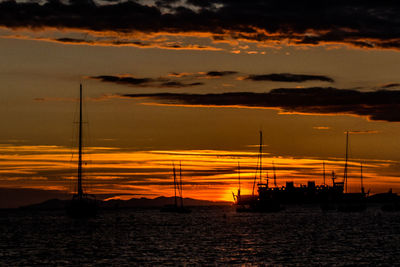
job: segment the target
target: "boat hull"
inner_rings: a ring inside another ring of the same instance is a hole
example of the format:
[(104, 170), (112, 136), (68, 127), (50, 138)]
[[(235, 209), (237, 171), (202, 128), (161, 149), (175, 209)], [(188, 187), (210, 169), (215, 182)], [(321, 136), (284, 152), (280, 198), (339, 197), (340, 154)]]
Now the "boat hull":
[(95, 199), (85, 198), (82, 198), (78, 199), (72, 199), (66, 210), (68, 216), (72, 218), (91, 218), (96, 216), (98, 212), (98, 207), (97, 202)]

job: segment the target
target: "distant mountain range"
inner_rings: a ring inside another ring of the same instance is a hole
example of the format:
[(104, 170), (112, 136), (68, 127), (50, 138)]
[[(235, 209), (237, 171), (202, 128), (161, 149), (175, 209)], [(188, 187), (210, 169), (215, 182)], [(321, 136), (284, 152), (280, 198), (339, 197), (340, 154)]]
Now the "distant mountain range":
[[(125, 208), (159, 208), (174, 203), (174, 197), (165, 197), (161, 196), (153, 199), (145, 198), (133, 198), (128, 200), (124, 200), (114, 199), (106, 201), (99, 201), (99, 206), (104, 209)], [(69, 200), (51, 199), (40, 203), (31, 205), (21, 206), (20, 209), (37, 210), (54, 210), (65, 209), (69, 202)], [(233, 202), (221, 201), (214, 201), (200, 200), (189, 198), (184, 198), (183, 201), (185, 206), (214, 206), (231, 205)], [(180, 201), (180, 199), (177, 200)]]
[(51, 199), (70, 199), (71, 197), (67, 192), (55, 190), (49, 190), (26, 188), (0, 188), (0, 209), (16, 208), (42, 202)]
[[(133, 198), (129, 200), (118, 200), (114, 199), (114, 200), (103, 201), (102, 203), (104, 207), (122, 207), (120, 208), (129, 207), (161, 207), (165, 205), (174, 204), (174, 197), (165, 197), (161, 196), (153, 199), (145, 198)], [(227, 205), (231, 205), (233, 202), (221, 201), (214, 201), (200, 200), (189, 198), (183, 198), (184, 206), (204, 206)], [(178, 198), (178, 203), (180, 200)]]
[[(50, 190), (26, 188), (4, 188), (0, 187), (0, 209), (10, 209), (22, 207), (27, 207), (54, 206), (55, 208), (58, 206), (64, 207), (72, 197), (68, 192), (55, 190)], [(111, 198), (119, 197), (115, 194), (96, 194), (96, 198), (100, 201), (101, 206), (108, 207), (120, 206), (121, 207), (160, 207), (166, 204), (171, 204), (175, 201), (173, 197), (158, 197), (153, 199), (145, 198), (134, 198), (124, 201)], [(199, 200), (188, 198), (184, 198), (184, 204), (190, 206), (228, 205), (232, 202), (216, 201), (217, 202), (211, 201)], [(113, 199), (107, 201), (104, 199)]]

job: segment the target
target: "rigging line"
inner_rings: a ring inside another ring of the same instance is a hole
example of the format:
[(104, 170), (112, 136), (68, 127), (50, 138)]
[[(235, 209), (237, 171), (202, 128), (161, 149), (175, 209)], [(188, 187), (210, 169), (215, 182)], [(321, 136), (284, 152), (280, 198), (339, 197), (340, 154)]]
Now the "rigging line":
[(345, 160), (344, 177), (345, 191), (347, 194), (347, 188), (348, 172), (347, 174), (348, 170), (347, 171), (348, 167), (348, 139), (349, 133), (350, 132), (346, 131), (346, 149)]
[(261, 173), (262, 165), (261, 167), (262, 161), (261, 155), (262, 153), (262, 131), (259, 132), (260, 136), (260, 142), (259, 153), (257, 159), (257, 165), (254, 179), (252, 193), (253, 198), (254, 196), (255, 186), (257, 178), (257, 175), (259, 172), (260, 176), (260, 184), (261, 182)]
[(260, 131), (260, 143), (259, 152), (260, 162), (259, 175), (260, 185), (262, 182), (262, 155), (263, 151), (262, 150), (263, 142), (263, 138), (262, 131)]
[(255, 172), (253, 184), (252, 195), (254, 196), (255, 185), (256, 183), (258, 171), (259, 165), (259, 155), (257, 158), (257, 164)]
[(176, 188), (177, 190), (176, 183), (176, 173), (174, 161), (173, 163), (172, 161), (173, 165), (173, 171), (174, 187), (174, 203), (176, 208), (177, 206), (177, 201)]
[(276, 179), (276, 170), (275, 165), (273, 160), (272, 162), (273, 169), (274, 181), (274, 186), (276, 187), (277, 186)]
[(181, 204), (182, 209), (183, 207), (183, 197), (182, 186), (183, 188), (182, 181), (182, 175), (181, 160), (180, 163), (180, 188)]
[[(78, 128), (77, 127), (71, 127), (71, 135), (70, 144), (71, 156), (70, 163), (72, 163), (73, 157), (74, 157), (76, 144), (75, 141), (77, 140), (78, 132), (77, 133)], [(75, 108), (72, 116), (73, 118), (72, 125), (75, 126), (77, 123), (77, 119), (79, 107), (79, 101), (76, 101), (75, 104)]]
[(241, 184), (240, 177), (241, 179), (240, 174), (240, 163), (238, 160), (238, 177), (239, 189), (239, 193), (241, 189)]
[(78, 194), (79, 199), (81, 199), (83, 195), (82, 184), (82, 145), (83, 147), (82, 140), (82, 84), (80, 84), (80, 95), (79, 102), (80, 106), (79, 119), (79, 150), (78, 169)]
[(365, 194), (364, 193), (364, 189), (363, 180), (363, 165), (361, 161), (360, 163), (360, 171), (361, 185), (361, 193)]
[[(92, 146), (92, 135), (91, 126), (89, 123), (89, 114), (87, 106), (87, 101), (83, 101), (83, 113), (85, 117), (85, 121), (83, 122), (85, 125), (86, 131), (84, 131), (84, 140), (86, 145), (84, 149), (86, 159), (84, 162), (85, 167), (86, 165), (85, 171), (88, 172), (88, 168), (87, 165), (91, 163), (92, 159), (91, 154), (88, 149)], [(93, 188), (93, 179), (88, 179), (88, 175), (86, 178), (84, 182), (88, 187), (88, 189), (92, 190)], [(87, 94), (87, 90), (85, 90), (85, 94), (83, 99), (86, 99)]]
[[(79, 98), (78, 101), (74, 101), (75, 103), (75, 107), (73, 110), (72, 119), (72, 123), (73, 127), (71, 127), (70, 149), (70, 154), (71, 156), (69, 162), (72, 165), (73, 160), (75, 156), (75, 147), (77, 146), (76, 142), (78, 138), (78, 127), (76, 127), (78, 122), (79, 102)], [(76, 192), (77, 188), (76, 189), (76, 184), (73, 179), (68, 179), (69, 188), (70, 192)], [(71, 175), (75, 176), (75, 165), (71, 174)]]

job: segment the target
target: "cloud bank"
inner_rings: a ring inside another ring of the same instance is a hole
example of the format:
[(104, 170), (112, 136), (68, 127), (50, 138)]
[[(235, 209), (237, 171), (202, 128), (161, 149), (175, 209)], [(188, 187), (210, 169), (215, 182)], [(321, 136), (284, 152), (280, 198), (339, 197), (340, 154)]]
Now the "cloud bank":
[(331, 78), (326, 76), (318, 75), (307, 75), (301, 74), (281, 73), (273, 73), (273, 74), (251, 75), (244, 77), (244, 80), (259, 81), (263, 81), (284, 82), (297, 82), (316, 81), (333, 82), (335, 81)]
[(98, 76), (92, 76), (88, 78), (102, 81), (103, 82), (108, 82), (113, 83), (133, 86), (140, 87), (146, 87), (173, 88), (177, 88), (190, 87), (194, 86), (203, 85), (203, 83), (199, 82), (184, 83), (180, 81), (177, 81), (165, 78), (138, 78), (131, 76), (125, 76), (103, 75)]
[[(106, 75), (90, 76), (88, 78), (105, 82), (140, 87), (177, 88), (190, 87), (204, 85), (206, 79), (217, 79), (221, 78), (232, 79), (239, 74), (239, 72), (233, 71), (210, 71), (206, 72), (201, 72), (189, 73), (185, 72), (179, 73), (169, 73), (166, 77), (150, 78), (147, 77), (141, 78), (130, 75)], [(290, 74), (292, 73), (273, 73), (267, 74), (256, 75), (252, 74), (242, 77), (237, 77), (236, 80), (244, 80), (258, 82), (262, 81), (299, 83), (311, 81), (334, 82), (334, 80), (328, 76), (318, 75)]]
[(209, 94), (177, 94), (169, 93), (147, 94), (125, 94), (124, 97), (152, 99), (162, 104), (175, 105), (210, 106), (218, 106), (216, 107), (230, 106), (263, 108), (276, 108), (289, 113), (314, 114), (343, 114), (361, 116), (365, 116), (372, 120), (379, 120), (393, 122), (400, 122), (400, 91), (390, 90), (381, 90), (368, 92), (364, 92), (348, 89), (340, 89), (329, 87), (325, 88), (319, 87), (313, 87), (301, 89), (285, 88), (275, 89), (267, 93), (236, 92), (234, 93)]
[[(291, 45), (345, 44), (361, 48), (400, 49), (400, 21), (398, 17), (400, 6), (394, 1), (298, 1), (276, 0), (268, 1), (260, 0), (242, 1), (220, 0), (201, 1), (195, 0), (172, 1), (168, 0), (150, 1), (107, 1), (97, 2), (92, 0), (78, 1), (74, 0), (64, 1), (59, 0), (37, 1), (10, 1), (0, 1), (0, 26), (12, 29), (21, 28), (34, 30), (49, 28), (91, 31), (106, 35), (110, 33), (127, 34), (171, 34), (183, 35), (194, 32), (196, 36), (206, 36), (216, 42), (231, 40), (241, 40), (264, 43), (268, 42), (272, 43), (284, 41)], [(79, 43), (83, 40), (58, 38), (60, 42)], [(171, 47), (178, 46), (180, 44), (172, 44)]]

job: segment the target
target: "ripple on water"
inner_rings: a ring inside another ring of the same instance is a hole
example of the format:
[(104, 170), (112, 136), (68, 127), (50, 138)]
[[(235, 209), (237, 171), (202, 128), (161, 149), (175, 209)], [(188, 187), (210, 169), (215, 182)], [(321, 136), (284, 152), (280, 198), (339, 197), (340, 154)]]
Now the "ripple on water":
[(49, 212), (29, 213), (13, 212), (3, 213), (0, 219), (0, 262), (5, 265), (128, 265), (136, 264), (147, 265), (256, 265), (261, 264), (284, 265), (383, 265), (393, 265), (400, 262), (398, 247), (400, 243), (400, 213), (383, 213), (373, 207), (362, 213), (323, 213), (317, 208), (310, 207), (306, 208), (292, 207), (280, 213), (262, 214), (236, 214), (231, 207), (194, 208), (192, 214), (171, 214), (161, 213), (157, 210), (124, 210), (112, 212), (105, 212), (95, 219), (87, 221), (73, 221), (62, 214)]

